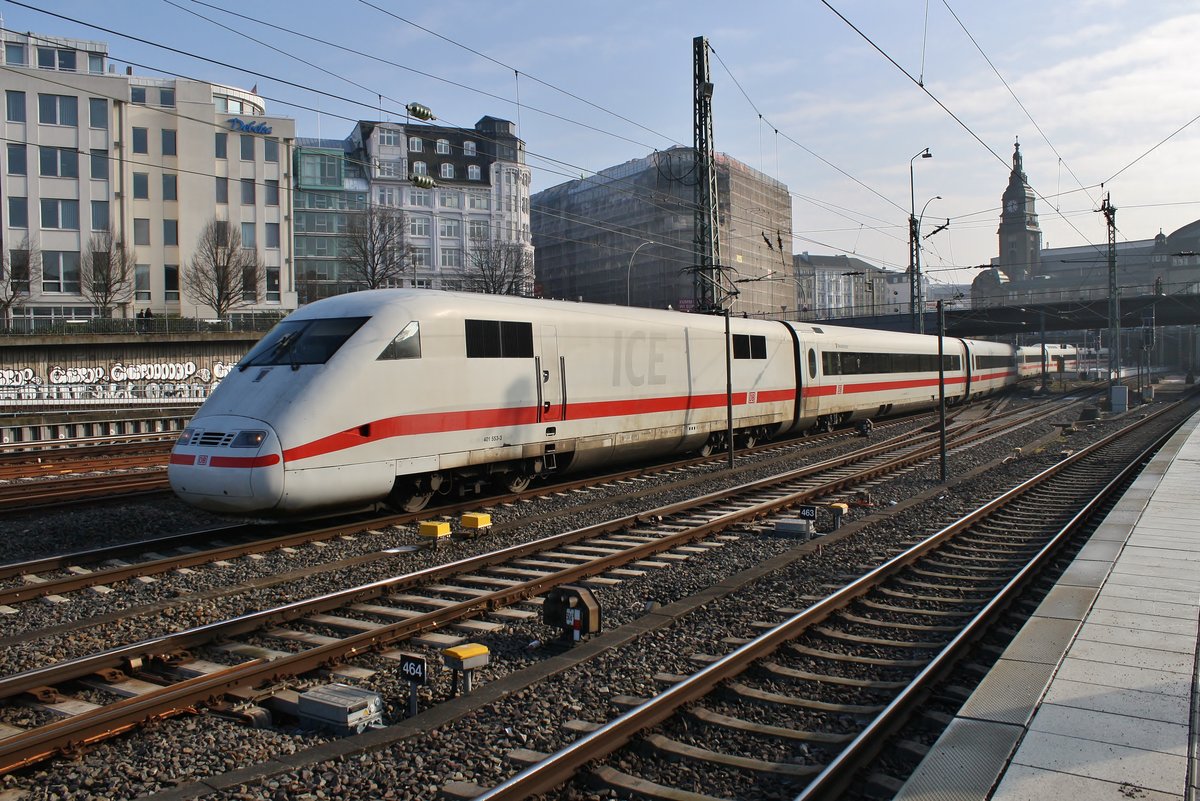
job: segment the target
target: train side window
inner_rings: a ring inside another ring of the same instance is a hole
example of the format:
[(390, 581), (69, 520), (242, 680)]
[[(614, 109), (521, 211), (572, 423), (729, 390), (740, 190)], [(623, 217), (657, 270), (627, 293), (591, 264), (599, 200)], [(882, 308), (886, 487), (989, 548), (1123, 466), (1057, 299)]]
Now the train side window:
[(810, 348), (808, 352), (808, 366), (810, 379), (815, 379), (817, 375), (817, 362), (815, 349)]
[(750, 344), (751, 354), (750, 358), (754, 359), (763, 360), (767, 359), (766, 348), (766, 343), (765, 336), (758, 335), (750, 336)]
[(756, 335), (733, 334), (733, 358), (738, 359), (766, 359), (766, 342), (764, 336)]
[(377, 359), (381, 360), (420, 359), (421, 355), (420, 329), (418, 321), (410, 321), (402, 330), (385, 348)]
[(466, 353), (468, 358), (533, 358), (533, 350), (532, 323), (526, 322), (475, 320), (467, 319), (465, 323)]

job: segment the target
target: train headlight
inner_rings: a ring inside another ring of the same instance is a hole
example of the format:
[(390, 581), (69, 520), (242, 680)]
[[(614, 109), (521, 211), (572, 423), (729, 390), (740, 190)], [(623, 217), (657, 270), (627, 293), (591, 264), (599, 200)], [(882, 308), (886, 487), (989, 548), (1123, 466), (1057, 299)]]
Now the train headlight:
[(257, 448), (263, 443), (266, 438), (266, 431), (246, 430), (238, 433), (229, 446), (235, 448)]
[(193, 437), (195, 436), (196, 431), (192, 428), (185, 428), (181, 433), (177, 440), (177, 445), (188, 445)]

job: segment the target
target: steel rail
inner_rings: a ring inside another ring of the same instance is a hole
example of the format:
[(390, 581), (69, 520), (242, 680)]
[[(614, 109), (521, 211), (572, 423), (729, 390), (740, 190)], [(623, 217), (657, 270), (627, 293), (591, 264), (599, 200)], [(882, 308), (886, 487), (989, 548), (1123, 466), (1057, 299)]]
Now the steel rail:
[(678, 709), (711, 693), (722, 682), (745, 671), (756, 661), (771, 654), (783, 644), (868, 592), (885, 579), (901, 571), (917, 558), (938, 547), (956, 534), (1050, 477), (1078, 463), (1115, 440), (1155, 418), (1156, 414), (1108, 436), (1045, 470), (911, 547), (841, 589), (801, 611), (776, 627), (743, 645), (694, 674), (539, 762), (526, 768), (499, 785), (476, 796), (476, 801), (514, 801), (550, 791), (572, 778), (590, 762), (610, 755), (641, 732), (670, 718)]

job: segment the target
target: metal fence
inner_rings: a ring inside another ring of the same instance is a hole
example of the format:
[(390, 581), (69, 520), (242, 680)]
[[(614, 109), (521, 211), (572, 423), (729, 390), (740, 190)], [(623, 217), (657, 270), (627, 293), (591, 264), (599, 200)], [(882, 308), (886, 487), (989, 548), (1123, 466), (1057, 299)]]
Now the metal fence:
[(264, 332), (271, 329), (286, 314), (270, 312), (258, 314), (235, 314), (226, 319), (208, 319), (168, 316), (158, 316), (146, 318), (105, 318), (95, 317), (65, 318), (17, 317), (0, 323), (0, 337), (45, 336), (66, 336), (84, 334), (153, 334), (239, 332)]

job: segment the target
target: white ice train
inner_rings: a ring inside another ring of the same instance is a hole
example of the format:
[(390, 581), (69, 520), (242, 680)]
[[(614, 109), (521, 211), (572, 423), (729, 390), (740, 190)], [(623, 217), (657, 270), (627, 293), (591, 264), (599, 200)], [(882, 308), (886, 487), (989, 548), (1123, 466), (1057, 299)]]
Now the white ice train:
[[(379, 290), (354, 293), (315, 302), (294, 312), (256, 344), (201, 407), (174, 447), (169, 466), (170, 485), (181, 498), (197, 507), (231, 514), (278, 516), (381, 504), (417, 511), (435, 494), (476, 491), (489, 484), (521, 489), (534, 477), (678, 452), (706, 452), (724, 447), (727, 427), (724, 321), (721, 317), (600, 305), (418, 290)], [(784, 434), (937, 405), (938, 393), (937, 337), (810, 324), (733, 318), (732, 327), (732, 399), (735, 435), (740, 445)], [(993, 392), (1017, 380), (1013, 348), (998, 343), (946, 338), (945, 375), (948, 398), (956, 401)]]
[(1077, 374), (1079, 370), (1078, 350), (1075, 345), (1055, 344), (1048, 343), (1043, 345), (1022, 346), (1017, 349), (1017, 359), (1018, 377), (1023, 379), (1042, 375), (1043, 371), (1051, 375), (1059, 373), (1070, 374)]

